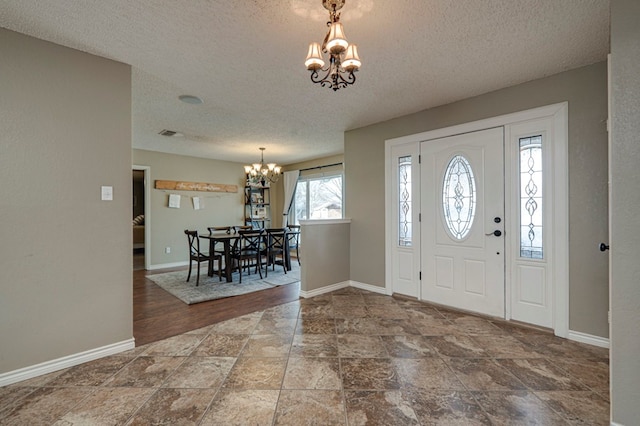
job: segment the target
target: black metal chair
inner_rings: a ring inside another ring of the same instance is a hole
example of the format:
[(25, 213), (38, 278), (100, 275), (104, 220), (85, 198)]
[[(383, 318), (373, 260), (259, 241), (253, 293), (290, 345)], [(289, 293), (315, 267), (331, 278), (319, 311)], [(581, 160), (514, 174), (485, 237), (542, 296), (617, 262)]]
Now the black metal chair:
[(216, 253), (211, 254), (204, 252), (200, 249), (200, 241), (197, 231), (193, 231), (185, 230), (184, 232), (188, 238), (190, 258), (189, 261), (189, 269), (188, 276), (186, 281), (189, 282), (192, 271), (192, 263), (193, 261), (197, 262), (197, 275), (196, 286), (199, 286), (200, 266), (201, 263), (206, 262), (208, 266), (208, 271), (213, 273), (213, 263), (216, 259), (218, 262), (218, 274), (221, 281), (222, 279), (222, 256)]
[(260, 274), (260, 278), (262, 278), (261, 261), (262, 255), (264, 248), (264, 230), (240, 230), (238, 233), (239, 237), (235, 242), (231, 252), (231, 259), (236, 262), (240, 276), (238, 281), (242, 283), (242, 271), (245, 267), (249, 276), (251, 267), (255, 266), (256, 271)]
[[(262, 254), (266, 256), (265, 275), (268, 276), (268, 266), (272, 265), (274, 272), (276, 263), (280, 263), (283, 267), (283, 270), (286, 275), (287, 269), (285, 262), (285, 253), (286, 239), (287, 237), (285, 228), (272, 228), (270, 229), (266, 229), (266, 247)], [(277, 256), (280, 256), (280, 261), (278, 262)]]
[(299, 245), (300, 229), (300, 225), (287, 225), (287, 235), (289, 250), (295, 248), (296, 252), (296, 256), (298, 264), (300, 265)]

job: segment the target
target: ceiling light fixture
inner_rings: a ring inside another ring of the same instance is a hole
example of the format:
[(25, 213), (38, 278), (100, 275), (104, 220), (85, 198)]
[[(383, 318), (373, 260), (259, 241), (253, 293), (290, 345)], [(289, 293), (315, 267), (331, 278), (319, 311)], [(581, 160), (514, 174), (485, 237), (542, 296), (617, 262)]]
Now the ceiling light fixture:
[(244, 165), (248, 185), (260, 185), (265, 186), (269, 183), (274, 183), (278, 180), (281, 173), (281, 167), (276, 165), (275, 163), (271, 163), (265, 164), (264, 159), (264, 151), (266, 148), (260, 146), (261, 154), (261, 159), (260, 163), (255, 163), (252, 165)]
[[(341, 88), (345, 88), (355, 83), (356, 78), (354, 73), (360, 68), (361, 62), (357, 52), (357, 45), (349, 44), (345, 38), (343, 25), (339, 22), (340, 14), (336, 12), (343, 7), (346, 0), (322, 0), (322, 5), (329, 11), (330, 21), (326, 23), (329, 29), (321, 47), (317, 42), (310, 43), (305, 65), (311, 72), (311, 82), (319, 83), (324, 87), (328, 87), (336, 91)], [(325, 62), (322, 57), (322, 53), (329, 53), (329, 65), (324, 69)], [(319, 71), (326, 72), (323, 77), (319, 76)]]
[(184, 135), (185, 134), (175, 131), (166, 129), (162, 129), (158, 134), (163, 136), (172, 137), (183, 137)]

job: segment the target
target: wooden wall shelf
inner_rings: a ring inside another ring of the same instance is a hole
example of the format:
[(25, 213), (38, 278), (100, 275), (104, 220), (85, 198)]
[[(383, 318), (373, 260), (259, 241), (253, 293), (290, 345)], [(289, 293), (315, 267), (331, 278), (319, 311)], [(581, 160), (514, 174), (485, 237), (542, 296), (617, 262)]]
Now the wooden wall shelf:
[(238, 192), (238, 186), (234, 185), (210, 183), (196, 182), (173, 181), (169, 180), (155, 180), (155, 189), (170, 190), (196, 191), (207, 192), (213, 192), (236, 193)]

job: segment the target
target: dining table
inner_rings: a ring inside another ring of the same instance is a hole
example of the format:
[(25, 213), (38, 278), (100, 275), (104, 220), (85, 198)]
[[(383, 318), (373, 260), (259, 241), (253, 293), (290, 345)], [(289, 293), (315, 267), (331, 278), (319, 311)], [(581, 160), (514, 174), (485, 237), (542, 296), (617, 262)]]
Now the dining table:
[[(199, 237), (205, 239), (209, 240), (209, 252), (212, 257), (215, 252), (215, 248), (216, 244), (221, 243), (223, 244), (223, 252), (225, 267), (225, 272), (226, 282), (232, 282), (232, 275), (231, 248), (235, 241), (239, 238), (239, 234), (232, 232), (214, 232), (210, 233), (205, 233), (199, 234)], [(208, 273), (211, 277), (214, 271), (210, 267)], [(211, 261), (209, 265), (212, 265)]]
[[(233, 271), (231, 255), (231, 249), (236, 240), (241, 236), (235, 231), (230, 232), (220, 231), (218, 232), (204, 233), (199, 233), (199, 237), (204, 239), (209, 240), (209, 252), (211, 256), (214, 256), (216, 244), (220, 243), (223, 244), (224, 267), (225, 271), (226, 282), (232, 282), (232, 271)], [(287, 237), (284, 240), (285, 244), (284, 257), (285, 268), (289, 271), (292, 269), (288, 235), (299, 233), (299, 231), (286, 230), (285, 232)], [(209, 277), (213, 275), (213, 268), (210, 266), (208, 273)], [(211, 261), (210, 265), (214, 265)]]
[(289, 271), (292, 269), (291, 260), (291, 253), (290, 255), (291, 248), (289, 244), (291, 240), (290, 237), (301, 234), (299, 230), (295, 230), (286, 229), (285, 234), (285, 253), (284, 260), (286, 269)]

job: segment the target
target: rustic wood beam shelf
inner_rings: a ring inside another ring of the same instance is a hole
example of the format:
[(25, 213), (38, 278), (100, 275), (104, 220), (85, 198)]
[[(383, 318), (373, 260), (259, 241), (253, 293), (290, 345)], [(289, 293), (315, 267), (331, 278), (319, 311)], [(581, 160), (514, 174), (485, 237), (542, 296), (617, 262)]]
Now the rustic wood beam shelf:
[(155, 189), (170, 190), (196, 191), (209, 192), (238, 193), (238, 186), (234, 185), (210, 183), (196, 182), (173, 181), (169, 180), (155, 180)]

